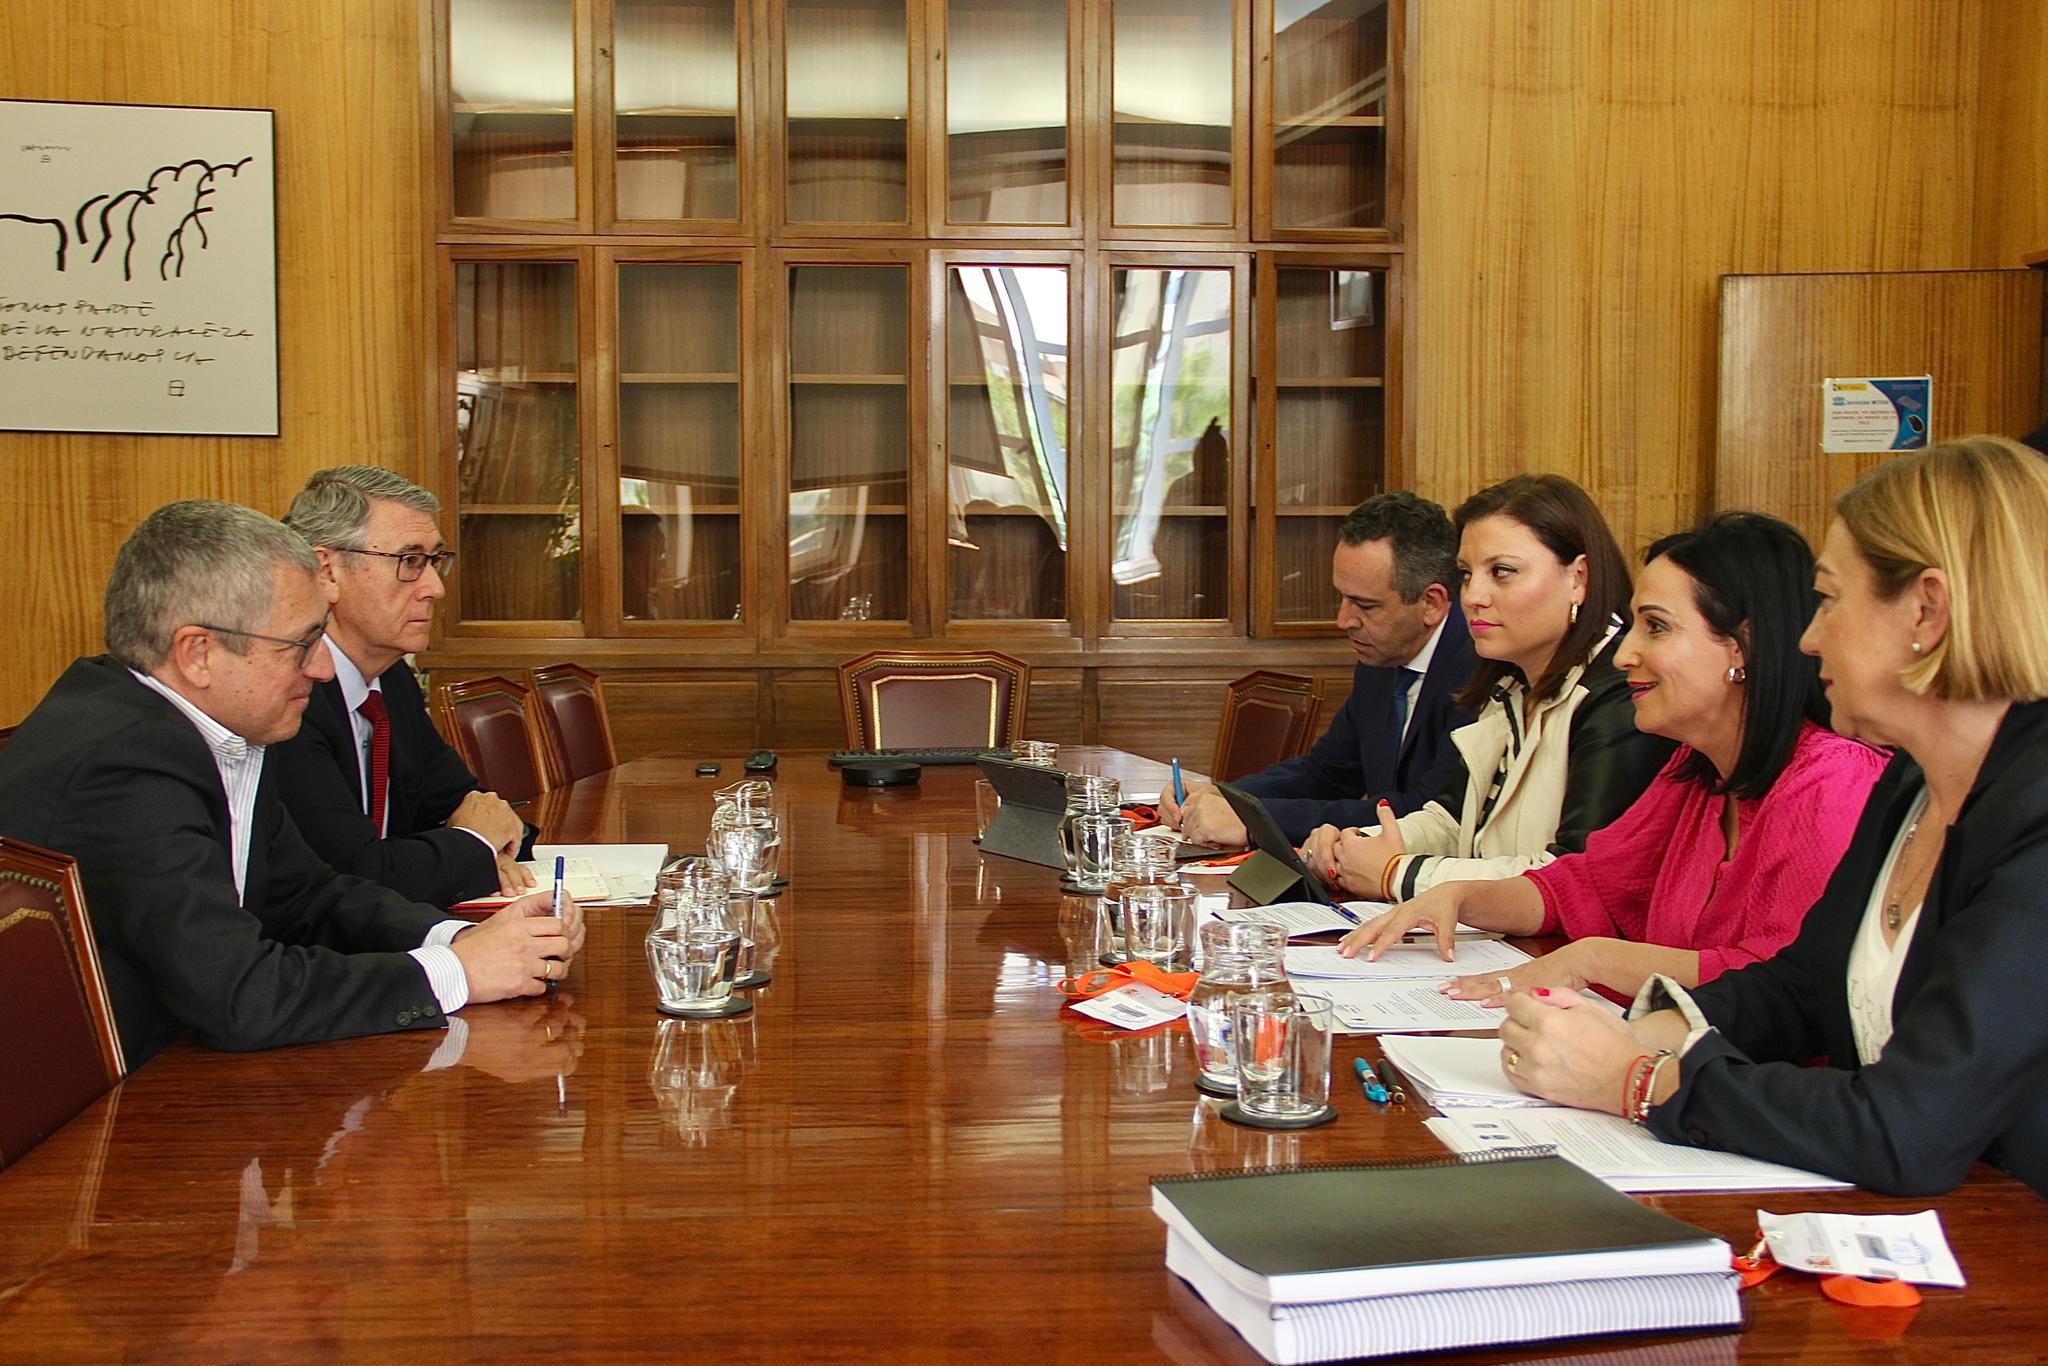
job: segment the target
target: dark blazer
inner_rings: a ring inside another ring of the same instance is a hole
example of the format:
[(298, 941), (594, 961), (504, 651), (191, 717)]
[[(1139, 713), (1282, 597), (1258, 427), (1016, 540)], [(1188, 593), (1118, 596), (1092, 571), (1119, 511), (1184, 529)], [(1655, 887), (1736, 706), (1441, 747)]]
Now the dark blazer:
[[(1794, 942), (1771, 959), (1724, 975), (1692, 995), (1715, 1028), (1685, 1055), (1679, 1090), (1651, 1113), (1651, 1128), (1667, 1139), (1733, 1150), (1838, 1176), (1879, 1191), (1904, 1195), (1934, 1194), (1954, 1188), (1981, 1157), (2048, 1196), (2048, 1012), (2042, 1009), (2041, 967), (2048, 954), (2048, 701), (2012, 706), (1948, 835), (1893, 997), (1894, 1031), (1879, 1063), (1861, 1067), (1854, 1043), (1844, 982), (1849, 953), (1893, 840), (1924, 783), (1919, 770), (1903, 753), (1894, 759), (1869, 797), (1851, 845)], [(1824, 1054), (1830, 1067), (1799, 1065)]]
[(317, 684), (298, 735), (273, 747), (270, 756), (282, 800), (313, 852), (333, 867), (386, 885), (409, 899), (441, 906), (496, 892), (500, 886), (494, 853), (476, 835), (444, 824), (463, 798), (480, 787), (476, 778), (433, 728), (420, 688), (409, 666), (400, 660), (380, 677), (390, 728), (388, 838), (380, 838), (364, 809), (359, 751), (338, 681)]
[(1236, 785), (1262, 800), (1285, 835), (1298, 843), (1319, 825), (1377, 825), (1376, 804), (1384, 798), (1399, 816), (1436, 798), (1458, 759), (1448, 734), (1473, 719), (1450, 701), (1466, 683), (1476, 663), (1463, 613), (1453, 604), (1416, 700), (1406, 734), (1397, 752), (1393, 739), (1395, 694), (1402, 677), (1398, 668), (1357, 665), (1350, 697), (1311, 751), (1240, 779)]
[(188, 1027), (212, 1047), (243, 1050), (445, 1024), (425, 972), (405, 951), (418, 946), (442, 915), (372, 883), (333, 872), (308, 848), (277, 798), (274, 772), (267, 763), (254, 809), (243, 901), (233, 882), (228, 803), (213, 756), (190, 720), (116, 661), (104, 656), (74, 661), (0, 752), (0, 833), (77, 857), (83, 888), (123, 1044), (131, 1067), (150, 1057)]

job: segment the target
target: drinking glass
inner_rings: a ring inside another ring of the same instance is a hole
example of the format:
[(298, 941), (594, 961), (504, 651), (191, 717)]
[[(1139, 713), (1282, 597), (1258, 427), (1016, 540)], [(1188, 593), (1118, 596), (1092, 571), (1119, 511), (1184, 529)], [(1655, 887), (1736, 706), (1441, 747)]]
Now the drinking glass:
[(1178, 884), (1145, 883), (1126, 888), (1118, 899), (1126, 952), (1131, 958), (1144, 960), (1165, 971), (1182, 971), (1187, 965), (1193, 944), (1197, 896), (1194, 888)]
[(1272, 988), (1248, 992), (1234, 998), (1230, 1005), (1239, 1107), (1246, 1115), (1267, 1119), (1298, 1120), (1322, 1114), (1328, 1107), (1329, 1079), (1333, 1010), (1330, 1000)]
[(1248, 921), (1229, 921), (1212, 919), (1201, 923), (1198, 936), (1204, 961), (1217, 952), (1236, 952), (1250, 956), (1265, 975), (1268, 984), (1274, 984), (1285, 975), (1286, 932), (1280, 927), (1269, 923)]
[(1069, 875), (1076, 888), (1099, 893), (1107, 886), (1114, 839), (1132, 829), (1133, 822), (1128, 818), (1108, 813), (1071, 815), (1063, 825)]
[(707, 841), (708, 859), (725, 873), (735, 887), (756, 893), (769, 892), (776, 876), (781, 840), (779, 820), (772, 813), (756, 809), (746, 820), (736, 820), (713, 830)]
[(705, 927), (676, 927), (652, 931), (646, 938), (646, 950), (664, 1009), (689, 1013), (711, 1013), (724, 1009), (730, 997), (736, 976), (739, 954), (739, 936), (729, 931)]
[(1177, 883), (1179, 879), (1178, 865), (1173, 856), (1176, 841), (1147, 832), (1134, 831), (1117, 837), (1112, 846), (1110, 875), (1104, 894), (1106, 899), (1115, 899), (1125, 887), (1148, 883)]
[(1041, 741), (1024, 740), (1015, 742), (1011, 746), (1013, 760), (1021, 764), (1049, 768), (1054, 767), (1058, 749), (1057, 743)]
[(717, 895), (705, 894), (690, 905), (690, 926), (726, 931), (739, 936), (734, 989), (746, 989), (766, 984), (771, 979), (768, 973), (758, 970), (756, 959), (759, 900), (753, 892), (741, 889), (733, 889)]

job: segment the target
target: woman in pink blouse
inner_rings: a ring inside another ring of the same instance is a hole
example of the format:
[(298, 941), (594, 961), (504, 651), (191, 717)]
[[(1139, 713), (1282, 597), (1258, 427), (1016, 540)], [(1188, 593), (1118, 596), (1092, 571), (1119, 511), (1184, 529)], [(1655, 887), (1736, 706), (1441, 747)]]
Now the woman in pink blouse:
[(1515, 934), (1566, 934), (1573, 942), (1508, 974), (1455, 978), (1442, 988), (1450, 995), (1499, 1005), (1512, 988), (1596, 986), (1627, 1000), (1654, 973), (1691, 986), (1771, 955), (1791, 940), (1843, 854), (1886, 755), (1825, 729), (1826, 705), (1814, 661), (1800, 654), (1797, 641), (1812, 611), (1813, 554), (1797, 531), (1773, 517), (1733, 512), (1653, 544), (1636, 590), (1633, 624), (1614, 660), (1627, 673), (1639, 730), (1680, 740), (1682, 747), (1624, 815), (1589, 837), (1585, 849), (1515, 878), (1442, 884), (1346, 936), (1345, 951), (1378, 953), (1416, 925), (1432, 928), (1448, 958), (1456, 923)]

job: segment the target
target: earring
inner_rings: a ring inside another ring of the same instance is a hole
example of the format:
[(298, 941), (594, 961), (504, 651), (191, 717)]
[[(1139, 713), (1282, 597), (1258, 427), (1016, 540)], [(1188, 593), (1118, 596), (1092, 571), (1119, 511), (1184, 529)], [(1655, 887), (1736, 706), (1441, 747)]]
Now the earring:
[(1579, 616), (1579, 606), (1575, 601), (1569, 605), (1568, 619), (1570, 624), (1575, 625)]
[(1746, 680), (1746, 669), (1738, 665), (1728, 667), (1725, 675), (1727, 682), (1733, 685), (1742, 685)]
[(1910, 649), (1916, 656), (1920, 655), (1925, 651), (1923, 646), (1919, 641), (1915, 640), (1910, 643)]

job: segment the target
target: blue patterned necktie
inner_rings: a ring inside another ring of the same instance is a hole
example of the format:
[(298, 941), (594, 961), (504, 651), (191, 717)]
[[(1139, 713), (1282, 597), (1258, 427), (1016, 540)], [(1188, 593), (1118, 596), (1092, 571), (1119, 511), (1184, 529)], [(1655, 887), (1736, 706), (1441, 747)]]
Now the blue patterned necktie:
[(1411, 668), (1403, 667), (1397, 670), (1398, 676), (1394, 701), (1394, 722), (1393, 735), (1395, 752), (1399, 753), (1403, 745), (1410, 708), (1410, 691), (1418, 674)]

